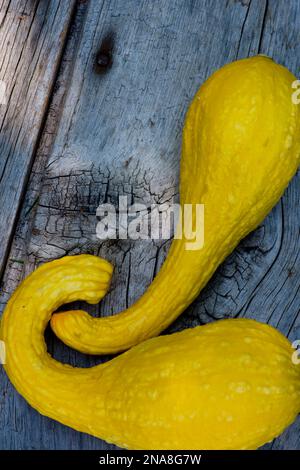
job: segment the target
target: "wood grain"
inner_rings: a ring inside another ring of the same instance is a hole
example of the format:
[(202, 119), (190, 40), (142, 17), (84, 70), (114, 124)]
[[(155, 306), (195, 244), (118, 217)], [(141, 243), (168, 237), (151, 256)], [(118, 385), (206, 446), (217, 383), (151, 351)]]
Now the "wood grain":
[[(101, 243), (96, 237), (96, 208), (100, 202), (116, 202), (118, 195), (128, 195), (130, 202), (162, 202), (178, 198), (178, 180), (182, 124), (187, 107), (200, 84), (216, 69), (229, 61), (259, 53), (267, 54), (288, 67), (297, 75), (300, 65), (299, 35), (300, 1), (270, 0), (225, 1), (199, 0), (157, 0), (151, 1), (92, 0), (80, 4), (70, 35), (19, 219), (3, 281), (1, 305), (2, 309), (17, 283), (40, 262), (68, 254), (87, 252), (99, 254), (114, 263), (115, 270), (112, 288), (99, 307), (86, 307), (94, 315), (112, 315), (134, 302), (148, 286), (159, 269), (167, 253), (169, 241), (112, 241)], [(299, 176), (296, 176), (281, 201), (258, 229), (245, 239), (221, 267), (194, 303), (168, 330), (175, 331), (216, 319), (241, 315), (268, 322), (276, 326), (293, 340), (300, 338), (299, 257)], [(91, 437), (77, 433), (39, 415), (16, 394), (1, 370), (0, 382), (5, 394), (0, 402), (0, 448), (38, 448), (109, 449), (114, 448)], [(65, 347), (48, 332), (47, 337), (50, 352), (64, 362), (81, 365), (91, 365), (106, 359), (84, 356)], [(300, 419), (281, 436), (268, 446), (278, 449), (300, 449)], [(100, 46), (108, 37), (112, 51), (112, 67), (100, 72), (94, 65)]]
[(0, 271), (2, 271), (19, 207), (31, 165), (33, 156), (44, 119), (50, 93), (61, 55), (74, 5), (74, 0), (62, 1), (56, 0), (52, 2), (44, 1), (5, 0), (1, 2), (0, 19), (0, 78), (6, 85), (6, 95), (7, 105), (0, 105), (0, 151), (1, 155), (0, 164), (0, 225), (2, 229), (0, 233)]

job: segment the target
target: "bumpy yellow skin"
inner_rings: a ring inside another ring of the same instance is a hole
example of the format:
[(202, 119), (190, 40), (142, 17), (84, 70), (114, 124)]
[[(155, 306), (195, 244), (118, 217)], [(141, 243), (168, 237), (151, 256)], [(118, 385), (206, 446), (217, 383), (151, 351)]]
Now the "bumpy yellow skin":
[(88, 369), (77, 369), (57, 362), (47, 354), (43, 332), (52, 312), (62, 304), (79, 298), (95, 304), (103, 295), (103, 287), (109, 280), (111, 266), (93, 255), (79, 255), (48, 263), (39, 268), (20, 285), (8, 303), (1, 325), (1, 337), (6, 343), (6, 371), (13, 384), (32, 406), (44, 414), (78, 430), (130, 449), (254, 449), (275, 437), (294, 420), (300, 409), (300, 366), (294, 365), (292, 359), (294, 351), (288, 341), (272, 327), (250, 320), (226, 320), (146, 341), (107, 363)]
[(92, 318), (83, 311), (73, 311), (53, 316), (51, 322), (53, 330), (67, 344), (83, 352), (97, 354), (118, 352), (157, 334), (168, 326), (195, 298), (219, 265), (245, 235), (257, 227), (280, 197), (299, 165), (300, 145), (300, 107), (292, 102), (292, 82), (296, 79), (289, 71), (265, 56), (259, 56), (238, 61), (225, 66), (212, 75), (198, 91), (188, 111), (184, 128), (180, 183), (181, 203), (203, 203), (205, 207), (205, 239), (204, 248), (197, 251), (186, 251), (186, 240), (174, 240), (167, 258), (161, 270), (144, 295), (127, 310), (117, 315), (98, 319)]

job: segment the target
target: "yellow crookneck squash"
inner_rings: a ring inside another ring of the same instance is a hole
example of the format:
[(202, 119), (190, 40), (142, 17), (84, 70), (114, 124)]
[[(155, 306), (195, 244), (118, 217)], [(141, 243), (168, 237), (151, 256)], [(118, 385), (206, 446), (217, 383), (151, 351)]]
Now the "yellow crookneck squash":
[(1, 325), (1, 336), (6, 345), (6, 371), (13, 384), (29, 403), (41, 413), (74, 428), (130, 449), (254, 449), (275, 437), (294, 420), (300, 409), (300, 366), (293, 363), (292, 358), (295, 353), (287, 339), (270, 326), (246, 319), (224, 320), (171, 335), (150, 339), (106, 363), (85, 370), (58, 363), (47, 354), (44, 338), (44, 330), (52, 312), (63, 303), (80, 299), (96, 304), (102, 297), (111, 273), (111, 266), (95, 256), (81, 255), (67, 257), (42, 265), (20, 285), (8, 303)]
[(279, 199), (288, 183), (297, 170), (300, 152), (300, 109), (292, 100), (292, 83), (296, 78), (286, 69), (264, 55), (229, 63), (212, 75), (198, 91), (189, 109), (184, 126), (180, 181), (180, 191), (181, 205), (204, 203), (205, 219), (205, 233), (204, 248), (197, 250), (187, 250), (186, 239), (174, 239), (163, 267), (146, 292), (136, 303), (123, 312), (113, 316), (95, 319), (82, 310), (60, 313), (52, 317), (51, 326), (57, 336), (70, 346), (83, 352), (94, 354), (113, 353), (124, 350), (150, 337), (157, 335), (176, 319), (195, 298), (224, 259), (236, 246), (243, 237), (256, 228)]
[[(88, 433), (123, 447), (134, 449), (254, 449), (275, 437), (295, 419), (300, 409), (300, 366), (292, 361), (293, 350), (287, 339), (271, 327), (246, 319), (226, 320), (174, 334), (148, 340), (106, 363), (89, 369), (80, 369), (59, 363), (48, 355), (44, 338), (44, 330), (53, 312), (65, 303), (80, 299), (92, 303), (98, 303), (108, 289), (112, 271), (111, 264), (90, 254), (66, 257), (43, 265), (23, 281), (7, 304), (1, 324), (0, 336), (6, 347), (6, 371), (13, 384), (32, 406), (42, 413), (80, 431)], [(192, 103), (185, 123), (181, 175), (181, 203), (205, 203), (205, 245), (201, 251), (185, 250), (185, 240), (175, 240), (163, 268), (144, 296), (127, 311), (114, 317), (96, 320), (81, 311), (52, 316), (52, 327), (65, 342), (83, 351), (101, 353), (121, 350), (158, 333), (175, 319), (195, 297), (219, 264), (244, 235), (256, 227), (279, 198), (299, 164), (299, 108), (291, 101), (293, 74), (264, 56), (231, 63), (215, 73), (201, 88)]]

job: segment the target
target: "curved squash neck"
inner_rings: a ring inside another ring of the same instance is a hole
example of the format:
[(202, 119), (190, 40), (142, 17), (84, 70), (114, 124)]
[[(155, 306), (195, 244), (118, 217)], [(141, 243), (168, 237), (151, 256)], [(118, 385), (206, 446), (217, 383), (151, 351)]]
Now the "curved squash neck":
[[(77, 256), (62, 259), (52, 263), (53, 268), (49, 270), (49, 265), (45, 265), (38, 269), (24, 281), (10, 300), (5, 311), (1, 324), (1, 339), (5, 342), (6, 356), (6, 362), (4, 366), (14, 385), (30, 404), (42, 413), (83, 432), (91, 432), (90, 425), (95, 412), (103, 423), (103, 429), (107, 430), (108, 425), (105, 419), (104, 399), (106, 391), (105, 385), (109, 381), (101, 379), (107, 364), (100, 365), (93, 368), (93, 375), (90, 369), (76, 368), (59, 363), (47, 354), (44, 336), (44, 331), (53, 311), (63, 303), (81, 299), (95, 304), (102, 297), (101, 282), (96, 282), (96, 277), (103, 276), (103, 273), (91, 266), (91, 270), (85, 266), (86, 261)], [(97, 382), (97, 402), (94, 407), (92, 403), (95, 399), (93, 391)]]
[[(92, 318), (82, 310), (65, 312), (53, 315), (51, 325), (56, 334), (68, 345), (83, 352), (97, 354), (112, 353), (125, 350), (149, 337), (153, 337), (166, 328), (196, 297), (216, 269), (218, 265), (232, 249), (232, 245), (230, 241), (230, 230), (229, 226), (219, 234), (223, 241), (222, 250), (217, 257), (218, 244), (215, 237), (207, 236), (203, 248), (197, 251), (186, 250), (184, 240), (175, 239), (172, 244), (166, 260), (156, 277), (143, 295), (134, 304), (124, 311), (116, 315), (108, 317), (102, 317), (98, 319)], [(228, 236), (228, 249), (224, 250), (225, 241)], [(211, 223), (209, 223), (206, 230), (210, 230)]]

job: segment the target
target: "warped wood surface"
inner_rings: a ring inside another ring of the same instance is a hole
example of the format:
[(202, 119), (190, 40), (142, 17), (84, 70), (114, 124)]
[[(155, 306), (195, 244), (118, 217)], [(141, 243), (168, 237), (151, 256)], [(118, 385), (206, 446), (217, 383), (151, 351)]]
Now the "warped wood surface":
[[(22, 278), (41, 262), (68, 254), (86, 252), (99, 254), (116, 265), (111, 291), (98, 307), (85, 306), (92, 315), (112, 315), (134, 302), (144, 291), (160, 268), (168, 249), (169, 241), (145, 241), (113, 240), (101, 243), (96, 237), (96, 209), (100, 202), (116, 202), (119, 195), (128, 195), (130, 202), (162, 202), (177, 199), (182, 124), (187, 106), (201, 83), (216, 69), (229, 61), (259, 53), (267, 54), (288, 67), (297, 75), (300, 67), (300, 0), (242, 0), (157, 0), (149, 1), (127, 0), (89, 0), (78, 4), (40, 140), (2, 283), (1, 308)], [(300, 338), (299, 259), (299, 176), (295, 176), (280, 202), (257, 230), (245, 239), (220, 268), (196, 301), (167, 331), (174, 331), (226, 317), (245, 316), (267, 322), (277, 327), (292, 340)], [(40, 415), (28, 406), (9, 384), (4, 372), (0, 369), (0, 448), (109, 449), (115, 448), (91, 437), (78, 433)], [(47, 331), (48, 350), (58, 359), (72, 364), (89, 366), (107, 359), (84, 356), (65, 347)], [(265, 447), (277, 449), (300, 449), (300, 422), (299, 418), (283, 435)], [(94, 64), (102, 41), (112, 49), (112, 65), (100, 72)], [(51, 80), (36, 76), (32, 83), (37, 90), (49, 89)], [(44, 25), (37, 34), (43, 37), (59, 36), (54, 27), (47, 32)], [(60, 46), (56, 42), (46, 60), (53, 69), (57, 60), (52, 51)], [(22, 165), (18, 146), (10, 150), (10, 158)], [(20, 116), (28, 106), (24, 96), (18, 105)], [(11, 194), (6, 182), (3, 187), (4, 201)], [(20, 132), (30, 133), (21, 121)], [(15, 200), (20, 202), (20, 191)], [(7, 59), (1, 52), (0, 59)]]

